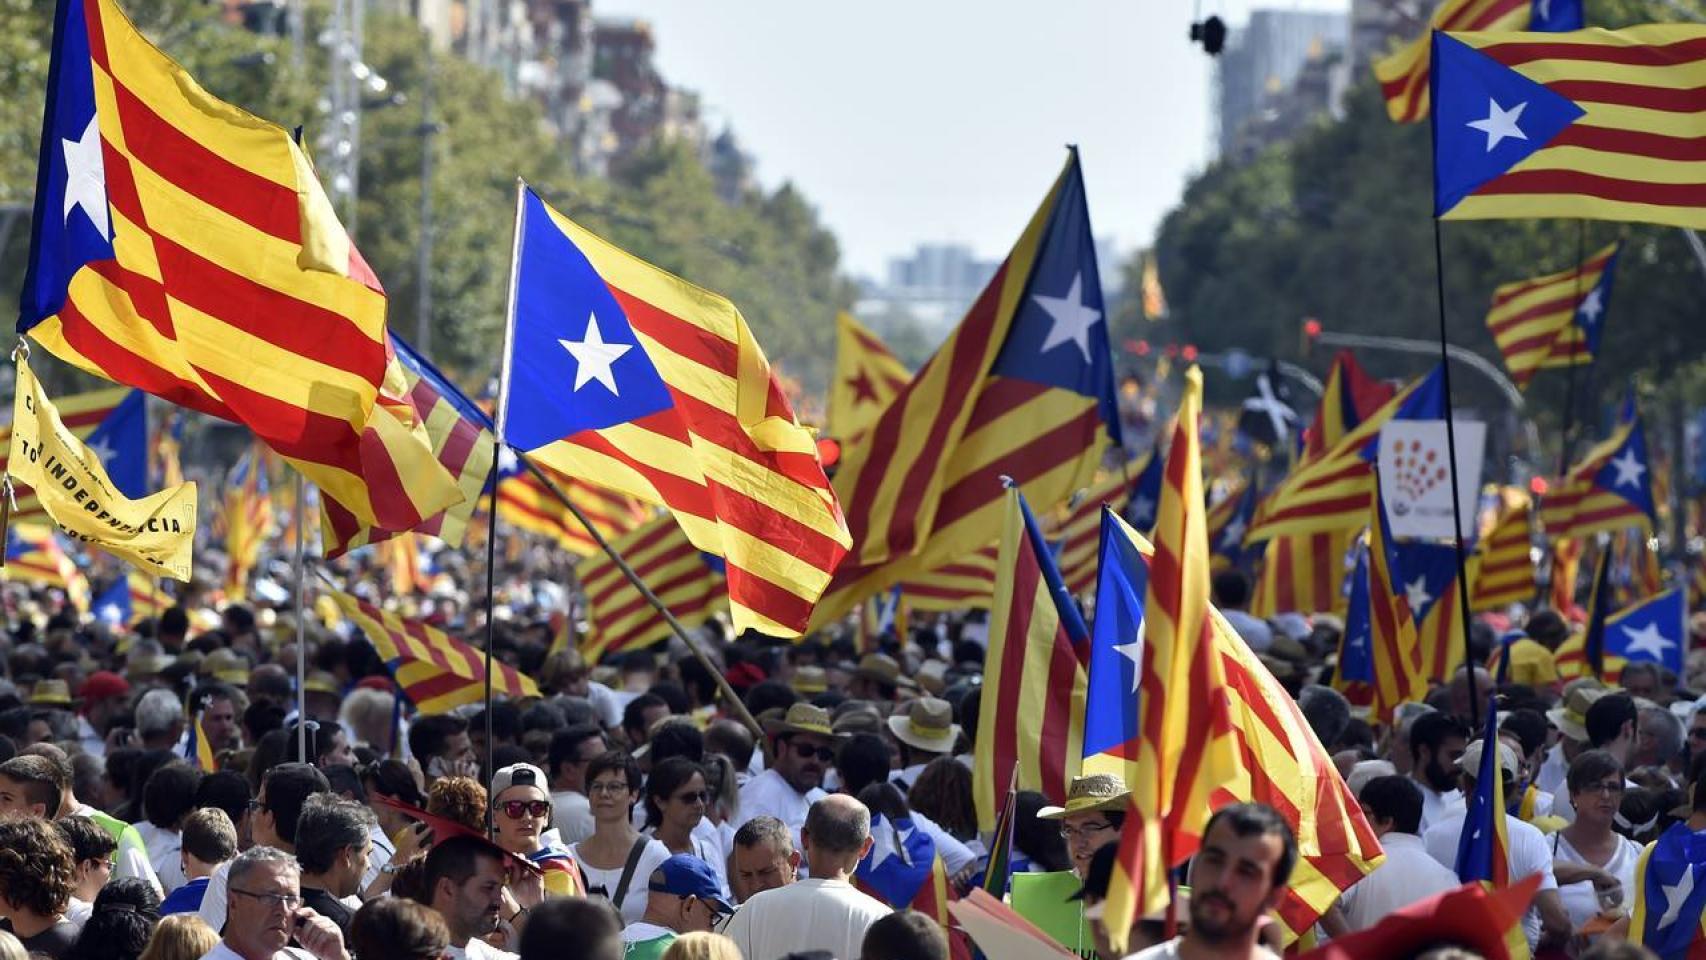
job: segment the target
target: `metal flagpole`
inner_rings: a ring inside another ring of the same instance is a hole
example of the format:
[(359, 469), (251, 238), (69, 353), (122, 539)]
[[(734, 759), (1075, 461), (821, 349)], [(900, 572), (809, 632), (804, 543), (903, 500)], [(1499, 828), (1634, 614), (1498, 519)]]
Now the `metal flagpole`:
[(294, 471), (295, 505), (293, 520), (296, 542), (295, 547), (294, 572), (296, 581), (295, 622), (297, 657), (297, 725), (298, 755), (303, 762), (312, 763), (313, 759), (307, 756), (307, 739), (306, 684), (307, 662), (305, 640), (305, 597), (308, 586), (305, 552), (305, 529), (304, 516), (306, 505), (304, 478), (300, 470)]
[(1479, 725), (1479, 696), (1470, 641), (1471, 610), (1465, 550), (1461, 516), (1461, 497), (1452, 399), (1447, 330), (1442, 235), (1440, 221), (1436, 215), (1433, 220), (1438, 310), (1438, 326), (1443, 386), (1445, 397), (1445, 417), (1452, 502), (1454, 535), (1453, 540), (1457, 571), (1457, 589), (1465, 660), (1464, 667), (1468, 679), (1472, 727)]

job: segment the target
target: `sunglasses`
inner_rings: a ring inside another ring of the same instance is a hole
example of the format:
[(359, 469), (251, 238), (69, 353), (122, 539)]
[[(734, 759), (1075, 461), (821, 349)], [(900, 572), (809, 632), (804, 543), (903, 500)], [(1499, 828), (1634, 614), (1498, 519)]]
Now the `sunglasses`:
[(678, 802), (689, 804), (698, 803), (703, 804), (709, 801), (710, 794), (706, 791), (701, 790), (696, 792), (688, 792), (676, 795), (674, 799)]
[(551, 809), (551, 805), (548, 801), (540, 800), (525, 801), (517, 800), (503, 802), (499, 807), (510, 819), (519, 819), (525, 815), (535, 818), (543, 818)]
[(794, 743), (792, 747), (800, 759), (810, 759), (815, 758), (824, 763), (828, 763), (834, 761), (835, 753), (831, 748), (811, 745), (804, 743)]

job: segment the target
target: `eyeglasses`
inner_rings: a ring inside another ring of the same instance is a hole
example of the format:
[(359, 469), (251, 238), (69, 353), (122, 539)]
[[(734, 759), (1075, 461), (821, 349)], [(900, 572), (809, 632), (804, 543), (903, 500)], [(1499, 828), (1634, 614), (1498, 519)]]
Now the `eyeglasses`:
[(626, 782), (608, 781), (589, 783), (588, 788), (588, 794), (619, 795), (630, 792), (630, 788)]
[(551, 805), (548, 801), (540, 800), (524, 801), (520, 800), (504, 801), (499, 807), (506, 816), (512, 819), (519, 819), (525, 815), (535, 818), (542, 818), (550, 811)]
[(1614, 782), (1608, 781), (1586, 785), (1580, 791), (1584, 793), (1598, 793), (1606, 795), (1622, 794), (1625, 790), (1625, 784), (1620, 781)]
[(674, 796), (675, 801), (687, 804), (692, 804), (696, 803), (703, 804), (709, 802), (709, 792), (703, 790), (695, 792), (687, 792)]
[(792, 747), (800, 759), (811, 759), (815, 757), (821, 762), (828, 763), (834, 760), (835, 754), (833, 750), (827, 747), (815, 746), (805, 743), (793, 743)]
[(1115, 829), (1114, 825), (1106, 821), (1097, 823), (1089, 823), (1076, 827), (1064, 824), (1059, 831), (1061, 836), (1066, 842), (1070, 843), (1082, 837), (1087, 837), (1091, 834)]
[(231, 892), (250, 897), (260, 901), (269, 908), (282, 908), (287, 911), (293, 910), (303, 903), (302, 897), (298, 895), (288, 895), (257, 893), (232, 887)]
[(703, 898), (695, 898), (711, 913), (710, 927), (712, 933), (719, 933), (732, 917), (732, 914), (724, 913), (713, 904)]
[(262, 800), (254, 799), (247, 802), (247, 809), (251, 812), (267, 809), (267, 805)]

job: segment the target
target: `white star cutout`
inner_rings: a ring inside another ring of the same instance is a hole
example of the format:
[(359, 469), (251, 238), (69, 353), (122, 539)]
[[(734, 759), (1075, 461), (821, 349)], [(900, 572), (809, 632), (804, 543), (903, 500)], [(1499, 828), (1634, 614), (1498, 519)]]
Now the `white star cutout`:
[(107, 465), (114, 456), (114, 450), (110, 444), (105, 439), (88, 445), (88, 449), (95, 455), (103, 466)]
[(101, 608), (99, 615), (102, 620), (109, 623), (116, 624), (122, 619), (123, 613), (122, 608), (115, 603), (109, 603)]
[(1581, 301), (1577, 312), (1585, 326), (1592, 327), (1598, 320), (1604, 309), (1601, 293), (1601, 288), (1596, 287)]
[(1468, 122), (1467, 126), (1484, 132), (1487, 136), (1487, 152), (1491, 152), (1505, 138), (1528, 140), (1528, 136), (1518, 127), (1518, 120), (1527, 106), (1526, 102), (1520, 103), (1508, 111), (1502, 109), (1493, 98), (1489, 98), (1489, 115), (1485, 119)]
[(1543, 23), (1550, 20), (1550, 4), (1551, 0), (1537, 0), (1537, 4), (1539, 11), (1539, 20)]
[(1157, 504), (1147, 496), (1139, 495), (1131, 499), (1130, 511), (1136, 525), (1142, 526), (1153, 522), (1152, 518)]
[(1137, 635), (1131, 642), (1114, 646), (1113, 650), (1131, 661), (1133, 668), (1133, 674), (1131, 692), (1135, 693), (1139, 690), (1141, 683), (1144, 642), (1144, 622), (1140, 621), (1138, 625)]
[(500, 446), (498, 456), (499, 473), (508, 474), (515, 472), (519, 466), (519, 457), (509, 445), (505, 444)]
[(1088, 332), (1101, 318), (1101, 312), (1084, 304), (1082, 298), (1082, 275), (1076, 273), (1065, 297), (1054, 297), (1036, 294), (1032, 298), (1050, 317), (1053, 322), (1040, 351), (1045, 353), (1056, 347), (1069, 342), (1076, 344), (1087, 363), (1092, 359)]
[(613, 363), (632, 349), (632, 345), (616, 343), (607, 343), (603, 340), (595, 315), (590, 315), (584, 339), (579, 342), (563, 339), (558, 341), (577, 360), (577, 370), (572, 390), (577, 391), (595, 379), (602, 384), (616, 397), (619, 393), (611, 367)]
[(1427, 590), (1426, 577), (1420, 577), (1415, 582), (1405, 584), (1406, 599), (1413, 615), (1419, 616), (1422, 608), (1434, 598)]
[(1349, 645), (1358, 649), (1365, 647), (1367, 643), (1369, 635), (1365, 630), (1359, 630), (1351, 634), (1349, 640)]
[(1622, 457), (1612, 460), (1610, 464), (1616, 472), (1614, 487), (1630, 486), (1638, 488), (1640, 484), (1642, 475), (1647, 469), (1646, 465), (1640, 462), (1632, 448), (1626, 448)]
[(1687, 865), (1676, 885), (1661, 885), (1667, 908), (1659, 920), (1656, 929), (1662, 929), (1675, 923), (1685, 902), (1691, 896), (1694, 885), (1693, 865)]
[(1663, 660), (1666, 650), (1677, 645), (1675, 641), (1667, 639), (1655, 624), (1649, 624), (1637, 630), (1628, 626), (1621, 627), (1629, 641), (1625, 649), (1625, 656), (1629, 657), (1637, 653), (1647, 653), (1659, 660)]
[(1222, 549), (1231, 549), (1240, 545), (1246, 530), (1246, 525), (1241, 517), (1235, 517), (1225, 526), (1222, 533), (1221, 544)]
[(63, 216), (67, 224), (73, 209), (81, 207), (97, 231), (105, 238), (110, 235), (110, 216), (107, 197), (100, 133), (96, 117), (92, 116), (80, 138), (75, 141), (62, 139), (62, 148), (66, 165), (67, 179), (64, 194)]

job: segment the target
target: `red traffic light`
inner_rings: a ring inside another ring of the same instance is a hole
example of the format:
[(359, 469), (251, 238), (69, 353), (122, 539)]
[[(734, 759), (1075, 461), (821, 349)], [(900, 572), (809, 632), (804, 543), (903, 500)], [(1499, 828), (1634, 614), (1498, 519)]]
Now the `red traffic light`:
[(1305, 336), (1312, 340), (1318, 338), (1322, 332), (1323, 328), (1321, 322), (1314, 318), (1308, 318), (1304, 320), (1303, 329)]
[(1529, 480), (1529, 486), (1531, 493), (1538, 496), (1542, 496), (1546, 494), (1549, 488), (1549, 483), (1543, 476), (1535, 475)]
[(1194, 362), (1198, 356), (1198, 350), (1193, 344), (1187, 344), (1182, 348), (1181, 353), (1182, 358), (1188, 362)]

